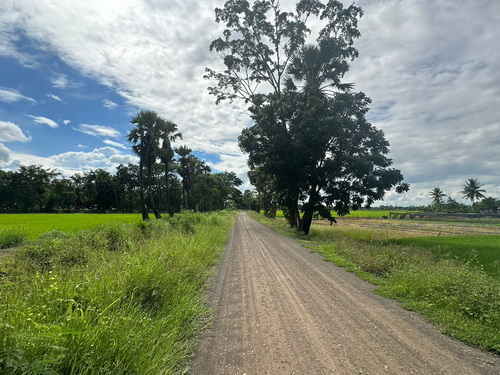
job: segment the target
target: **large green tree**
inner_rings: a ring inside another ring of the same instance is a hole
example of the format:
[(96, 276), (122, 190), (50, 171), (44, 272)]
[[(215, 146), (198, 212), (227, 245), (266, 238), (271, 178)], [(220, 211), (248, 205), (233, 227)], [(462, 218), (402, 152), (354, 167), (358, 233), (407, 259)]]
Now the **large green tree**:
[[(400, 192), (408, 189), (408, 184), (401, 184), (402, 176), (399, 170), (391, 168), (392, 160), (388, 158), (388, 144), (382, 132), (373, 127), (365, 118), (370, 100), (362, 93), (351, 93), (352, 85), (341, 81), (348, 68), (347, 60), (357, 58), (358, 52), (353, 46), (354, 39), (358, 37), (357, 20), (362, 14), (361, 8), (352, 5), (346, 8), (338, 1), (301, 0), (297, 3), (295, 12), (282, 12), (278, 1), (255, 1), (251, 7), (247, 0), (231, 0), (226, 2), (223, 9), (216, 9), (216, 21), (226, 23), (223, 37), (212, 42), (210, 48), (222, 54), (226, 69), (221, 73), (207, 68), (207, 77), (218, 81), (217, 85), (210, 88), (210, 92), (217, 97), (217, 101), (240, 98), (248, 102), (254, 125), (243, 130), (238, 142), (242, 150), (248, 154), (250, 168), (273, 179), (273, 187), (280, 202), (286, 206), (290, 223), (308, 234), (314, 211), (328, 217), (331, 206), (341, 215), (382, 198), (388, 189), (397, 186)], [(313, 45), (305, 44), (310, 31), (305, 22), (314, 16), (323, 24)], [(301, 219), (298, 209), (299, 202), (303, 202)]]

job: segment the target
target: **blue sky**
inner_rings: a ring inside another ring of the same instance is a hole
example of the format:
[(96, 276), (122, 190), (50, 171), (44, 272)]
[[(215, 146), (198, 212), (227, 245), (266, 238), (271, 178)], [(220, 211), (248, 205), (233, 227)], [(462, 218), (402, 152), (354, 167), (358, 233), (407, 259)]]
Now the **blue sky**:
[[(213, 8), (223, 6), (223, 0), (196, 1), (192, 0), (71, 0), (3, 0), (0, 4), (0, 169), (15, 169), (21, 164), (37, 164), (69, 174), (100, 168), (112, 171), (118, 164), (137, 161), (126, 141), (126, 135), (131, 128), (130, 119), (141, 108), (154, 110), (177, 124), (184, 137), (177, 145), (186, 144), (215, 169), (233, 171), (246, 181), (246, 157), (238, 150), (236, 137), (250, 122), (242, 103), (216, 105), (206, 89), (210, 83), (202, 79), (205, 67), (220, 68), (217, 56), (207, 50), (210, 42), (220, 35), (221, 29), (214, 21)], [(369, 0), (356, 2), (366, 11), (358, 26), (363, 36), (355, 43), (361, 55), (351, 66), (347, 79), (373, 99), (369, 120), (383, 130), (391, 144), (391, 157), (412, 187), (405, 195), (389, 194), (384, 202), (390, 204), (429, 204), (428, 192), (438, 185), (449, 196), (461, 200), (461, 188), (467, 178), (476, 178), (483, 184), (488, 196), (500, 197), (500, 56), (500, 2), (493, 0), (471, 2), (451, 0), (434, 1)], [(281, 1), (284, 7), (293, 6), (293, 1)]]

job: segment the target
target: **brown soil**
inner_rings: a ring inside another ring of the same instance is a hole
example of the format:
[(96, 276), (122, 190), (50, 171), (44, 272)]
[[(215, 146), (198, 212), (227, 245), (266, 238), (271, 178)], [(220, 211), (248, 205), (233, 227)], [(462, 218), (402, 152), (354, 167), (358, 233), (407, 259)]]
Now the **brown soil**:
[[(337, 225), (341, 227), (365, 228), (373, 230), (381, 230), (391, 232), (400, 236), (430, 236), (453, 235), (500, 235), (500, 225), (484, 224), (480, 222), (473, 222), (467, 223), (462, 221), (454, 223), (450, 222), (428, 221), (424, 221), (417, 219), (410, 220), (388, 219), (356, 218), (340, 218)], [(329, 225), (329, 222), (325, 220), (318, 220), (314, 224), (325, 225)]]
[(442, 334), (419, 315), (402, 309), (396, 302), (379, 297), (373, 293), (374, 286), (335, 266), (289, 239), (258, 223), (245, 214), (241, 214), (236, 222), (213, 288), (214, 319), (212, 326), (205, 331), (192, 365), (191, 374), (215, 375), (298, 374), (500, 374), (500, 358), (470, 347)]

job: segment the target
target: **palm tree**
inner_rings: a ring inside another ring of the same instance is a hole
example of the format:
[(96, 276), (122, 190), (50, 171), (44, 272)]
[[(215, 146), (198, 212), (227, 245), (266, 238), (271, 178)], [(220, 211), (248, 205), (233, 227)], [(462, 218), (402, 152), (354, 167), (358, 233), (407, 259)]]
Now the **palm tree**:
[(295, 90), (301, 87), (301, 91), (311, 94), (316, 94), (319, 92), (323, 95), (331, 96), (338, 90), (344, 92), (349, 91), (353, 86), (353, 84), (347, 83), (341, 83), (342, 78), (349, 68), (347, 63), (339, 57), (338, 51), (336, 46), (324, 41), (318, 45), (306, 45), (297, 52), (287, 70), (288, 77), (285, 81), (285, 85), (287, 89)]
[(150, 205), (156, 218), (161, 219), (162, 217), (157, 208), (152, 196), (151, 178), (152, 176), (152, 167), (156, 159), (158, 152), (158, 142), (160, 137), (159, 124), (166, 121), (155, 112), (148, 110), (142, 110), (129, 121), (137, 126), (128, 134), (128, 142), (133, 143), (132, 150), (140, 157), (139, 168), (139, 178), (141, 210), (143, 220), (149, 220), (148, 212), (144, 197), (144, 167), (146, 167), (147, 173), (147, 183), (146, 183), (148, 199)]
[(443, 197), (447, 196), (439, 187), (435, 187), (429, 192), (429, 196), (433, 199), (433, 204), (437, 206), (438, 206), (443, 203)]
[(484, 185), (479, 183), (477, 179), (472, 179), (471, 177), (470, 179), (466, 181), (461, 192), (462, 193), (464, 194), (462, 198), (469, 199), (472, 201), (472, 206), (474, 209), (474, 201), (481, 198), (485, 198), (484, 194), (481, 193), (487, 192), (485, 190), (480, 188)]
[(165, 168), (165, 178), (166, 200), (167, 210), (170, 216), (173, 217), (173, 212), (171, 206), (170, 200), (169, 183), (168, 179), (170, 170), (170, 164), (173, 160), (174, 155), (174, 151), (171, 146), (171, 142), (173, 142), (178, 139), (182, 139), (182, 133), (178, 132), (178, 129), (176, 124), (170, 121), (165, 121), (160, 124), (160, 136), (163, 141), (161, 148), (159, 150), (159, 156)]
[(186, 146), (181, 146), (174, 151), (180, 156), (180, 167), (178, 172), (182, 179), (182, 199), (184, 208), (187, 209), (189, 208), (189, 202), (190, 174), (189, 161), (188, 156), (191, 154), (192, 150)]

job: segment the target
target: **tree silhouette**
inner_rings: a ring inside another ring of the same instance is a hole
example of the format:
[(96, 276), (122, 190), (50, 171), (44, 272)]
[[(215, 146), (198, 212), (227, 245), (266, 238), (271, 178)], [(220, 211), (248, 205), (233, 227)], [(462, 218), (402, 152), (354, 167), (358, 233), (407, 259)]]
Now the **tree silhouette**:
[(467, 180), (463, 186), (463, 190), (461, 192), (463, 195), (464, 193), (463, 198), (468, 199), (472, 201), (472, 206), (474, 209), (474, 201), (479, 199), (481, 198), (485, 198), (484, 194), (483, 193), (487, 192), (483, 189), (480, 188), (484, 185), (479, 183), (477, 179), (469, 178), (471, 179)]
[(160, 136), (162, 140), (162, 146), (158, 150), (160, 159), (164, 165), (165, 171), (165, 182), (166, 198), (167, 210), (170, 216), (173, 216), (173, 211), (171, 207), (169, 185), (169, 179), (170, 167), (174, 157), (174, 151), (172, 148), (171, 143), (178, 139), (182, 139), (182, 133), (178, 132), (178, 128), (176, 124), (170, 121), (164, 121), (160, 123)]
[(130, 122), (136, 126), (128, 135), (128, 141), (133, 144), (132, 149), (139, 157), (139, 177), (140, 193), (141, 211), (143, 220), (148, 220), (149, 216), (144, 196), (144, 167), (147, 171), (147, 180), (146, 184), (148, 200), (154, 214), (157, 219), (163, 218), (156, 207), (152, 194), (152, 188), (151, 184), (152, 178), (152, 167), (158, 154), (158, 145), (160, 137), (160, 124), (166, 121), (155, 112), (148, 110), (142, 110), (132, 118)]
[(429, 196), (432, 198), (433, 202), (433, 204), (437, 206), (443, 203), (443, 199), (446, 195), (447, 196), (439, 187), (435, 187), (429, 192)]

